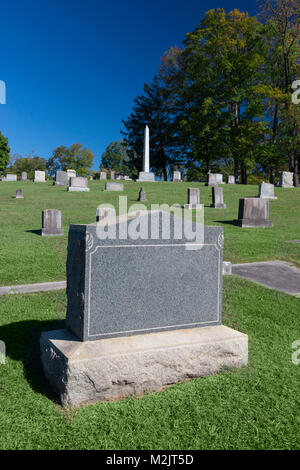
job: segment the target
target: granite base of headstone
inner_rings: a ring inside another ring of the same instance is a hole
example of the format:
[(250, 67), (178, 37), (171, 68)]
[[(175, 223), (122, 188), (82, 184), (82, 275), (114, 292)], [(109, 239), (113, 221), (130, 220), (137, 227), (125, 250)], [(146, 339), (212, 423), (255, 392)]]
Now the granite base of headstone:
[(214, 186), (212, 188), (212, 203), (210, 207), (221, 209), (222, 209), (226, 208), (226, 204), (224, 203), (223, 196), (223, 188), (222, 188)]
[(124, 185), (120, 183), (106, 183), (105, 186), (105, 191), (124, 191)]
[(259, 198), (273, 199), (277, 199), (274, 194), (274, 185), (269, 183), (261, 182), (263, 183), (259, 184)]
[(189, 188), (188, 187), (187, 192), (188, 203), (184, 205), (184, 209), (190, 210), (194, 209), (199, 210), (203, 208), (203, 206), (204, 205), (200, 204), (200, 189), (198, 188)]
[(138, 199), (139, 202), (145, 202), (147, 201), (146, 194), (143, 187), (141, 187), (139, 192)]
[(139, 176), (137, 180), (135, 181), (154, 182), (155, 182), (155, 174), (151, 172), (139, 172)]
[(41, 235), (44, 236), (60, 236), (64, 234), (64, 232), (62, 228), (61, 227), (61, 211), (53, 209), (47, 209), (42, 212), (42, 228)]
[(65, 171), (57, 171), (56, 174), (55, 183), (54, 181), (55, 186), (68, 186), (69, 179), (68, 177), (68, 173)]
[(269, 219), (269, 200), (262, 198), (244, 198), (239, 200), (239, 205), (238, 220), (233, 221), (235, 224), (244, 228), (254, 228), (273, 227), (273, 223)]
[(22, 199), (24, 198), (22, 189), (18, 189), (16, 192), (16, 199)]
[(294, 176), (292, 172), (280, 172), (279, 175), (279, 186), (285, 188), (293, 188), (294, 186)]
[[(76, 406), (101, 400), (118, 399), (132, 395), (161, 390), (167, 385), (195, 377), (213, 374), (225, 367), (241, 367), (248, 364), (248, 336), (222, 325), (222, 270), (223, 227), (204, 227), (204, 237), (201, 242), (192, 244), (189, 237), (178, 238), (178, 223), (183, 224), (181, 217), (169, 216), (170, 237), (166, 238), (163, 214), (159, 211), (152, 213), (145, 211), (142, 216), (126, 215), (89, 225), (70, 225), (67, 262), (67, 298), (66, 329), (42, 333), (40, 342), (42, 363), (46, 377), (64, 405)], [(100, 237), (101, 229), (113, 231), (113, 237)], [(144, 237), (133, 236), (138, 227), (145, 227)], [(153, 223), (156, 228), (155, 237), (151, 238)], [(197, 232), (197, 226), (193, 222), (193, 229)]]
[(88, 179), (84, 177), (72, 177), (70, 180), (70, 185), (67, 190), (73, 192), (89, 192), (90, 190), (88, 187)]

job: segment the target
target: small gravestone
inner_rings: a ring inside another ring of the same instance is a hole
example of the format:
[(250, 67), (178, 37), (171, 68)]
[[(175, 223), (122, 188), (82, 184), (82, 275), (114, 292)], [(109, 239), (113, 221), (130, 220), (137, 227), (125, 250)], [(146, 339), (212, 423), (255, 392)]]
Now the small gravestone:
[(16, 199), (22, 199), (24, 198), (22, 189), (18, 189), (16, 192)]
[(75, 192), (89, 192), (90, 190), (88, 187), (88, 181), (86, 177), (72, 177), (70, 180), (70, 186), (68, 187), (68, 191)]
[(145, 202), (147, 201), (146, 194), (143, 187), (141, 187), (139, 192), (138, 201), (141, 202)]
[[(222, 325), (222, 268), (223, 227), (204, 227), (204, 237), (200, 244), (190, 244), (190, 238), (180, 237), (171, 229), (169, 238), (165, 237), (164, 218), (161, 212), (150, 213), (145, 211), (142, 216), (127, 215), (89, 225), (70, 225), (67, 264), (67, 299), (66, 330), (57, 330), (43, 333), (40, 340), (42, 363), (46, 377), (65, 405), (74, 406), (97, 400), (116, 399), (138, 393), (163, 389), (166, 385), (183, 381), (187, 378), (213, 374), (225, 366), (238, 367), (247, 365), (248, 355), (247, 336)], [(170, 227), (183, 223), (183, 218), (170, 215), (169, 223)], [(111, 231), (111, 237), (100, 237), (100, 228)], [(136, 236), (142, 226), (147, 228), (142, 237)], [(152, 239), (152, 223), (156, 227)], [(197, 232), (197, 225), (193, 222), (193, 229)]]
[(68, 173), (65, 171), (58, 171), (56, 172), (55, 185), (58, 186), (68, 186), (68, 181), (69, 181), (68, 177)]
[(257, 196), (261, 198), (272, 199), (276, 199), (278, 198), (274, 196), (274, 186), (275, 185), (263, 182), (259, 185), (259, 196)]
[(21, 180), (23, 181), (27, 181), (27, 172), (22, 172), (21, 175)]
[(216, 174), (210, 173), (208, 173), (207, 177), (207, 181), (206, 186), (213, 186), (217, 185), (216, 176)]
[(203, 207), (202, 203), (201, 205), (200, 202), (200, 189), (198, 188), (188, 188), (187, 191), (188, 203), (183, 207), (186, 209), (202, 209)]
[(34, 174), (34, 182), (43, 182), (47, 181), (45, 179), (45, 171), (35, 171)]
[(124, 185), (120, 183), (106, 183), (105, 186), (105, 191), (124, 191)]
[(109, 207), (98, 207), (96, 211), (96, 222), (98, 222), (104, 219), (104, 218), (108, 218), (113, 216), (115, 215), (115, 211), (113, 208)]
[(115, 173), (112, 169), (110, 172), (110, 179), (113, 180), (115, 179)]
[(227, 183), (230, 184), (235, 184), (235, 176), (231, 175), (230, 176), (229, 174)]
[(293, 188), (294, 186), (293, 172), (280, 172), (279, 175), (280, 179), (279, 180), (279, 186), (285, 188)]
[(173, 182), (181, 182), (181, 172), (179, 171), (174, 171), (173, 174)]
[(100, 172), (100, 180), (106, 180), (107, 179), (107, 175), (106, 172)]
[(232, 273), (232, 263), (227, 261), (223, 261), (223, 275), (231, 275)]
[(69, 182), (71, 180), (69, 179), (76, 177), (76, 171), (72, 169), (68, 169), (67, 172)]
[(44, 236), (60, 236), (64, 234), (64, 232), (61, 227), (61, 211), (53, 209), (47, 209), (42, 212), (42, 228), (41, 235)]
[(5, 176), (6, 177), (1, 180), (3, 181), (17, 181), (17, 175), (13, 174), (8, 174)]
[(224, 209), (222, 208), (226, 208), (226, 204), (224, 204), (223, 195), (223, 188), (216, 187), (212, 187), (212, 203), (210, 207)]
[(244, 228), (267, 227), (272, 227), (274, 223), (269, 220), (269, 200), (262, 198), (244, 198), (239, 200), (239, 207), (238, 220), (234, 221), (236, 225), (238, 225)]
[(221, 174), (216, 174), (216, 183), (219, 184), (223, 184), (223, 175)]

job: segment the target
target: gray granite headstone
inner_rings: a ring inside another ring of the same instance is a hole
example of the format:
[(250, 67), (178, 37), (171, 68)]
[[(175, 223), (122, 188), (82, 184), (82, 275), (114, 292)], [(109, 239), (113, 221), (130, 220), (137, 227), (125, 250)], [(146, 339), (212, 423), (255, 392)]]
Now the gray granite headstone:
[(138, 201), (143, 202), (143, 201), (145, 202), (147, 201), (146, 194), (144, 190), (144, 187), (141, 187), (139, 192)]
[(228, 176), (228, 182), (227, 180), (228, 184), (235, 184), (235, 176), (231, 175)]
[(107, 175), (106, 172), (100, 172), (100, 180), (106, 180), (107, 179)]
[(188, 203), (183, 207), (186, 209), (202, 209), (203, 207), (204, 206), (200, 204), (200, 189), (198, 188), (189, 188), (187, 189)]
[(69, 182), (68, 173), (65, 171), (57, 171), (56, 174), (55, 185), (58, 186), (68, 186), (68, 180)]
[(69, 182), (71, 178), (76, 177), (76, 171), (72, 169), (68, 169), (67, 172)]
[(239, 200), (239, 207), (238, 220), (234, 221), (236, 225), (238, 225), (244, 228), (267, 227), (272, 227), (274, 223), (269, 220), (269, 200), (262, 198), (244, 198)]
[(34, 182), (43, 182), (47, 181), (45, 179), (45, 171), (35, 171), (34, 174)]
[(115, 171), (111, 170), (110, 173), (110, 179), (113, 180), (115, 179)]
[(223, 188), (217, 187), (213, 186), (215, 187), (212, 187), (212, 202), (211, 207), (216, 208), (226, 208), (226, 204), (224, 204), (223, 195)]
[(61, 211), (53, 209), (47, 209), (42, 212), (42, 228), (41, 235), (44, 236), (59, 236), (64, 234), (64, 232), (61, 227)]
[(23, 181), (27, 181), (27, 172), (22, 172), (21, 175), (21, 180)]
[(210, 173), (208, 173), (207, 177), (207, 181), (206, 186), (212, 186), (217, 185), (216, 174)]
[(275, 185), (263, 182), (259, 185), (259, 197), (262, 198), (272, 199), (276, 199), (278, 198), (274, 196), (274, 186)]
[(154, 182), (155, 180), (155, 174), (151, 172), (146, 172), (142, 171), (144, 172), (139, 172), (139, 176), (137, 181), (145, 181)]
[(120, 183), (106, 183), (105, 186), (105, 191), (124, 191), (124, 185)]
[[(117, 219), (117, 224), (109, 226), (116, 228), (116, 236), (102, 239), (97, 236), (101, 222), (89, 225), (70, 225), (69, 234), (67, 264), (67, 292), (68, 300), (66, 322), (68, 328), (82, 341), (140, 334), (221, 324), (222, 299), (223, 241), (223, 228), (214, 226), (204, 228), (204, 244), (194, 245), (194, 249), (186, 249), (190, 239), (175, 237), (172, 228), (170, 238), (166, 239), (162, 228), (160, 211), (153, 214), (147, 212), (139, 218), (132, 216), (127, 221), (121, 217)], [(132, 224), (148, 224), (148, 237), (133, 239), (123, 235), (127, 231), (132, 234)], [(158, 222), (158, 235), (151, 239), (151, 217)], [(174, 228), (175, 217), (171, 215), (170, 225)], [(193, 223), (194, 231), (197, 224)]]
[(294, 186), (294, 182), (293, 173), (291, 172), (280, 172), (279, 175), (280, 179), (279, 180), (279, 186), (285, 188), (293, 188)]
[(22, 189), (18, 189), (16, 192), (16, 199), (22, 199), (24, 198)]
[(13, 174), (8, 174), (4, 177), (6, 178), (3, 178), (3, 181), (17, 181), (17, 175)]
[(181, 180), (181, 172), (179, 171), (174, 171), (173, 174), (173, 182), (180, 182)]
[(88, 187), (88, 179), (85, 177), (72, 177), (70, 180), (70, 186), (68, 187), (68, 191), (87, 192), (91, 191), (90, 190)]
[(217, 184), (223, 184), (223, 175), (221, 174), (216, 174), (216, 180)]

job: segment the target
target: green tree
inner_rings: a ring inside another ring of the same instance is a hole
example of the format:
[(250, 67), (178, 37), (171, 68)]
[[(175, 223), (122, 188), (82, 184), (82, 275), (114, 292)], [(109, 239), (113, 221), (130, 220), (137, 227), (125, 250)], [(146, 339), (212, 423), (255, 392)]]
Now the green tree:
[(3, 135), (0, 130), (0, 172), (2, 175), (5, 171), (9, 162), (10, 154), (10, 148), (8, 143), (8, 139), (5, 137)]
[(107, 147), (102, 155), (101, 163), (100, 166), (100, 170), (105, 169), (111, 169), (119, 173), (127, 174), (130, 173), (129, 166), (129, 157), (126, 143), (122, 141), (115, 142), (111, 142)]
[(40, 157), (33, 153), (23, 158), (22, 157), (14, 158), (14, 163), (8, 168), (13, 172), (20, 176), (22, 172), (27, 172), (28, 178), (33, 179), (35, 170), (46, 171), (47, 160)]
[(50, 175), (54, 176), (56, 171), (60, 170), (65, 171), (68, 169), (74, 169), (79, 176), (86, 176), (90, 173), (93, 163), (94, 157), (93, 152), (83, 147), (83, 145), (79, 143), (75, 143), (68, 148), (65, 146), (60, 146), (56, 148), (53, 152), (53, 156), (47, 160), (47, 169)]

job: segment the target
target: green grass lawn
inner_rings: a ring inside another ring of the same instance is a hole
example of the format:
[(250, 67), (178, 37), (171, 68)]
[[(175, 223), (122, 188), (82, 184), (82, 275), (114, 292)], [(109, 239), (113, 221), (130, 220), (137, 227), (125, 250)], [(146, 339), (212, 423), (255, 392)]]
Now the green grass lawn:
[(131, 398), (115, 402), (102, 402), (75, 410), (65, 411), (55, 403), (42, 375), (38, 342), (41, 331), (62, 327), (65, 314), (66, 300), (64, 292), (8, 296), (0, 297), (1, 314), (0, 323), (0, 338), (7, 344), (7, 363), (0, 366), (0, 420), (1, 424), (0, 449), (272, 449), (300, 449), (300, 367), (292, 363), (292, 342), (300, 338), (299, 299), (251, 283), (233, 276), (224, 278), (224, 324), (249, 334), (249, 367), (243, 369), (227, 370), (215, 376), (197, 379), (170, 387), (164, 391), (147, 395), (142, 398)]
[[(292, 343), (300, 338), (300, 299), (259, 286), (234, 276), (224, 277), (223, 298), (223, 323), (249, 335), (249, 366), (242, 369), (225, 370), (214, 376), (197, 379), (170, 387), (164, 391), (114, 402), (102, 402), (78, 409), (66, 410), (60, 407), (44, 379), (40, 362), (39, 338), (41, 332), (64, 327), (66, 308), (66, 297), (63, 291), (23, 295), (0, 296), (0, 339), (6, 343), (7, 353), (6, 363), (0, 366), (0, 449), (300, 449), (300, 366), (292, 363)], [(96, 206), (104, 202), (117, 203), (119, 193), (105, 193), (103, 182), (90, 182), (91, 193), (68, 193), (62, 188), (43, 183), (0, 183), (0, 284), (5, 285), (60, 280), (64, 279), (68, 228), (69, 223), (90, 223), (95, 221)], [(300, 239), (300, 189), (274, 189), (278, 199), (270, 202), (270, 217), (276, 226), (266, 229), (242, 229), (231, 224), (237, 217), (239, 197), (258, 195), (257, 186), (223, 186), (227, 210), (219, 210), (205, 207), (205, 223), (224, 225), (225, 235), (224, 259), (236, 262), (282, 259), (300, 264), (300, 245), (288, 244), (285, 240)], [(144, 183), (149, 206), (153, 203), (186, 203), (187, 186), (199, 186), (191, 183)], [(43, 238), (35, 232), (41, 228), (41, 211), (47, 208), (62, 209), (65, 237)], [(140, 184), (125, 182), (128, 204), (135, 203)], [(211, 201), (211, 189), (200, 185), (202, 202), (208, 207)], [(17, 188), (23, 188), (25, 199), (17, 201), (14, 197)]]
[[(136, 202), (140, 184), (132, 182), (125, 182), (125, 193), (104, 192), (104, 182), (95, 181), (89, 183), (90, 193), (68, 193), (65, 188), (52, 186), (48, 183), (16, 182), (0, 182), (0, 285), (10, 285), (61, 280), (65, 280), (65, 268), (68, 227), (70, 223), (94, 223), (97, 205), (104, 203), (112, 203), (118, 210), (118, 196), (122, 194), (128, 196), (128, 207)], [(150, 208), (151, 204), (185, 204), (187, 200), (187, 190), (188, 186), (201, 188), (201, 203), (205, 204), (205, 224), (210, 225), (224, 225), (225, 234), (224, 259), (236, 263), (240, 262), (281, 259), (290, 261), (300, 265), (300, 245), (290, 244), (285, 240), (300, 239), (300, 188), (290, 189), (276, 188), (275, 193), (279, 199), (270, 202), (270, 218), (274, 223), (274, 228), (256, 229), (245, 229), (232, 225), (231, 221), (237, 218), (239, 197), (258, 195), (258, 186), (232, 185), (224, 185), (224, 199), (228, 209), (214, 209), (209, 207), (211, 200), (211, 188), (195, 183), (157, 183), (143, 183), (147, 196), (147, 207)], [(41, 211), (50, 208), (62, 210), (62, 219), (65, 232), (64, 237), (45, 238), (36, 233), (41, 227)], [(23, 188), (24, 199), (14, 199), (17, 188)]]

